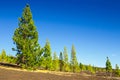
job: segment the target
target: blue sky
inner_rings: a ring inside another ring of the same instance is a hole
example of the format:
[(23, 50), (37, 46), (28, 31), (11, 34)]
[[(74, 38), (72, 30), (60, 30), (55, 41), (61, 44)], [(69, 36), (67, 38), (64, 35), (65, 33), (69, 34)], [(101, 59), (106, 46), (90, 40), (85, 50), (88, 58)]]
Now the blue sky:
[(0, 3), (0, 37), (1, 35), (0, 44), (0, 51), (2, 51), (2, 49), (6, 49), (7, 54), (10, 54), (15, 55), (16, 53), (12, 51), (11, 47), (15, 47), (14, 43), (13, 45), (12, 37), (15, 30), (18, 26), (18, 18), (21, 17), (23, 9), (28, 2), (30, 5), (33, 16), (33, 19), (39, 33), (39, 42), (42, 47), (45, 45), (46, 38), (47, 40), (48, 38), (51, 44), (52, 52), (52, 54), (55, 50), (59, 55), (60, 51), (63, 51), (64, 46), (66, 46), (68, 50), (69, 56), (71, 52), (71, 47), (73, 43), (75, 47), (77, 54), (77, 59), (81, 62), (85, 64), (92, 64), (92, 65), (104, 67), (105, 65), (106, 57), (107, 55), (110, 59), (113, 66), (114, 67), (116, 63), (119, 65), (120, 57), (119, 59), (120, 53), (120, 4), (119, 6), (120, 2), (119, 0), (69, 0), (1, 0)]

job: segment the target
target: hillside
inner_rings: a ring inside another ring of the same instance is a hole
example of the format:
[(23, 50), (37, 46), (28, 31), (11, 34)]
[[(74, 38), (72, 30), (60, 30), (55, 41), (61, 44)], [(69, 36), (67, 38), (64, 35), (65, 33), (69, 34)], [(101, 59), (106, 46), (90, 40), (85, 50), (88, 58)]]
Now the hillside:
[[(0, 80), (91, 80), (89, 79), (94, 80), (92, 79), (97, 80), (106, 80), (106, 78), (99, 76), (93, 76), (91, 77), (90, 75), (83, 73), (72, 73), (58, 72), (54, 72), (50, 71), (52, 72), (48, 71), (28, 71), (15, 68), (5, 67), (0, 66)], [(117, 79), (111, 79), (114, 80), (120, 80), (116, 78)]]

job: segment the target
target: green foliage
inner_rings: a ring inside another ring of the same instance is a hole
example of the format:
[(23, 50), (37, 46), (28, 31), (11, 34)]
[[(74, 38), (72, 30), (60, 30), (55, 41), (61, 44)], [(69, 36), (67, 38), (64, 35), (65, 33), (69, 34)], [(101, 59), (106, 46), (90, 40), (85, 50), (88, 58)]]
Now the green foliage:
[(81, 63), (80, 62), (79, 67), (81, 71), (85, 71), (86, 69), (85, 65)]
[(10, 63), (11, 63), (15, 64), (16, 62), (16, 57), (11, 56), (13, 55), (8, 55), (7, 57), (7, 61), (5, 62)]
[(108, 72), (112, 72), (112, 66), (110, 61), (108, 57), (107, 56), (106, 67), (106, 71)]
[(51, 50), (50, 43), (47, 39), (44, 49), (43, 60), (44, 66), (45, 64), (45, 69), (47, 69), (51, 70), (52, 66), (52, 61)]
[(64, 71), (63, 70), (64, 65), (62, 52), (60, 52), (59, 60), (60, 70), (60, 71)]
[(36, 59), (34, 67), (37, 69), (38, 67), (39, 69), (45, 67), (44, 62), (43, 64), (44, 59), (43, 55), (42, 57), (44, 50), (44, 48), (40, 48), (36, 51), (38, 51), (36, 55)]
[[(106, 71), (111, 73), (112, 71), (112, 66), (110, 61), (108, 57), (107, 56), (106, 67), (107, 68), (102, 68), (94, 67), (90, 65), (83, 65), (82, 63), (78, 64), (77, 58), (76, 55), (76, 51), (74, 45), (72, 45), (71, 54), (71, 60), (69, 63), (68, 58), (67, 48), (65, 46), (64, 49), (63, 55), (61, 51), (60, 53), (59, 60), (55, 52), (53, 56), (53, 60), (52, 61), (51, 50), (50, 42), (47, 40), (45, 45), (42, 49), (38, 43), (38, 33), (36, 27), (32, 18), (32, 14), (30, 8), (31, 7), (27, 4), (23, 11), (22, 15), (19, 19), (18, 27), (15, 31), (13, 37), (14, 44), (16, 45), (16, 48), (11, 48), (14, 50), (12, 51), (17, 51), (16, 57), (11, 56), (6, 54), (5, 50), (4, 49), (0, 55), (0, 62), (16, 63), (20, 65), (24, 68), (26, 68), (30, 70), (33, 69), (42, 68), (48, 70), (56, 70), (56, 71), (60, 69), (60, 71), (68, 71), (77, 72), (81, 70), (82, 71), (87, 70), (91, 72), (91, 73), (95, 73), (97, 71), (104, 71), (106, 69)], [(118, 65), (116, 65), (116, 68), (115, 73), (120, 76), (120, 71)]]
[(53, 57), (53, 69), (56, 71), (60, 70), (59, 69), (59, 60), (57, 56), (56, 52), (54, 52)]
[(29, 67), (34, 67), (36, 60), (36, 55), (40, 47), (39, 48), (38, 39), (38, 33), (34, 24), (34, 22), (32, 18), (32, 14), (30, 8), (31, 7), (27, 4), (23, 11), (22, 17), (20, 18), (19, 19), (19, 26), (15, 31), (13, 37), (14, 44), (16, 45), (16, 50), (14, 47), (13, 50), (17, 51), (17, 64), (24, 65), (26, 69), (29, 65)]
[(115, 70), (115, 74), (116, 76), (120, 76), (120, 70), (118, 65), (116, 63)]
[(88, 70), (93, 74), (95, 73), (94, 69), (92, 68), (94, 67), (89, 64), (88, 66)]
[(5, 50), (3, 49), (0, 55), (0, 62), (7, 63), (11, 63), (15, 64), (16, 60), (16, 57), (10, 56), (12, 55), (7, 55)]
[(74, 45), (72, 45), (71, 56), (71, 68), (72, 72), (77, 72), (78, 68), (78, 64), (76, 55), (76, 51)]
[(64, 68), (63, 66), (64, 70), (65, 71), (67, 71), (65, 72), (70, 71), (69, 65), (68, 58), (67, 48), (65, 47), (64, 46), (64, 52), (63, 50), (64, 57), (63, 58), (64, 64)]
[(7, 56), (5, 50), (3, 49), (1, 54), (0, 55), (0, 61), (2, 62), (6, 62), (7, 60)]

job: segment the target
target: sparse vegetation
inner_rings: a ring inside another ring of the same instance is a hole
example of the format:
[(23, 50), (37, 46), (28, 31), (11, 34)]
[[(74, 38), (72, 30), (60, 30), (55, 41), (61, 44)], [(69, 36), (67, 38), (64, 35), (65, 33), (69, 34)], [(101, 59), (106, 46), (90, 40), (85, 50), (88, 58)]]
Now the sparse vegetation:
[(116, 63), (115, 70), (115, 75), (119, 77), (120, 77), (120, 70), (118, 65)]
[(7, 55), (5, 50), (3, 49), (0, 55), (0, 62), (3, 63), (11, 63), (15, 64), (16, 60), (16, 57), (15, 57), (11, 55)]
[[(23, 11), (22, 17), (19, 18), (19, 21), (18, 26), (19, 26), (15, 31), (13, 37), (14, 44), (16, 45), (16, 48), (11, 48), (14, 49), (12, 50), (17, 52), (16, 56), (7, 55), (5, 51), (6, 50), (2, 50), (1, 54), (0, 55), (0, 62), (3, 63), (10, 63), (20, 65), (23, 69), (36, 70), (42, 69), (44, 70), (55, 71), (68, 72), (72, 72), (77, 74), (78, 73), (82, 72), (87, 73), (92, 75), (95, 74), (97, 75), (97, 73), (103, 72), (103, 75), (105, 72), (107, 77), (108, 76), (112, 77), (112, 73), (115, 73), (115, 76), (119, 77), (120, 75), (120, 70), (118, 65), (116, 63), (116, 67), (114, 71), (112, 68), (112, 66), (110, 61), (108, 57), (107, 58), (106, 62), (106, 66), (105, 68), (95, 67), (90, 64), (88, 65), (83, 64), (78, 62), (76, 55), (77, 53), (75, 49), (75, 47), (76, 46), (72, 45), (71, 54), (70, 62), (69, 59), (69, 58), (66, 46), (65, 48), (64, 46), (64, 51), (62, 52), (60, 52), (59, 59), (56, 52), (53, 53), (53, 57), (52, 58), (51, 46), (49, 40), (46, 40), (46, 43), (44, 47), (42, 48), (38, 42), (38, 32), (36, 27), (32, 18), (32, 13), (29, 5), (27, 4)], [(95, 78), (95, 79), (98, 77), (92, 77), (92, 79)], [(66, 79), (70, 79), (71, 78), (67, 78), (64, 76)], [(100, 78), (100, 79), (105, 80), (104, 78)], [(82, 79), (79, 77), (78, 77), (78, 79)], [(84, 78), (83, 78), (85, 80), (89, 80)], [(80, 74), (78, 75), (81, 76)], [(50, 75), (49, 73), (48, 75)], [(75, 76), (76, 78), (76, 75)]]
[(110, 61), (108, 57), (107, 56), (106, 67), (106, 76), (108, 76), (112, 77), (112, 66)]

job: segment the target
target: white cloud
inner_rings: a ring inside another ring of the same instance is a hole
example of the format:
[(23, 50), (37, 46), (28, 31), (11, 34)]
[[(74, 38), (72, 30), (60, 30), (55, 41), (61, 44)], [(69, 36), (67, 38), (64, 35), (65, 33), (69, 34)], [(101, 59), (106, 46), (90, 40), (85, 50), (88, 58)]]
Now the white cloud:
[(112, 54), (112, 57), (118, 56), (116, 54)]

